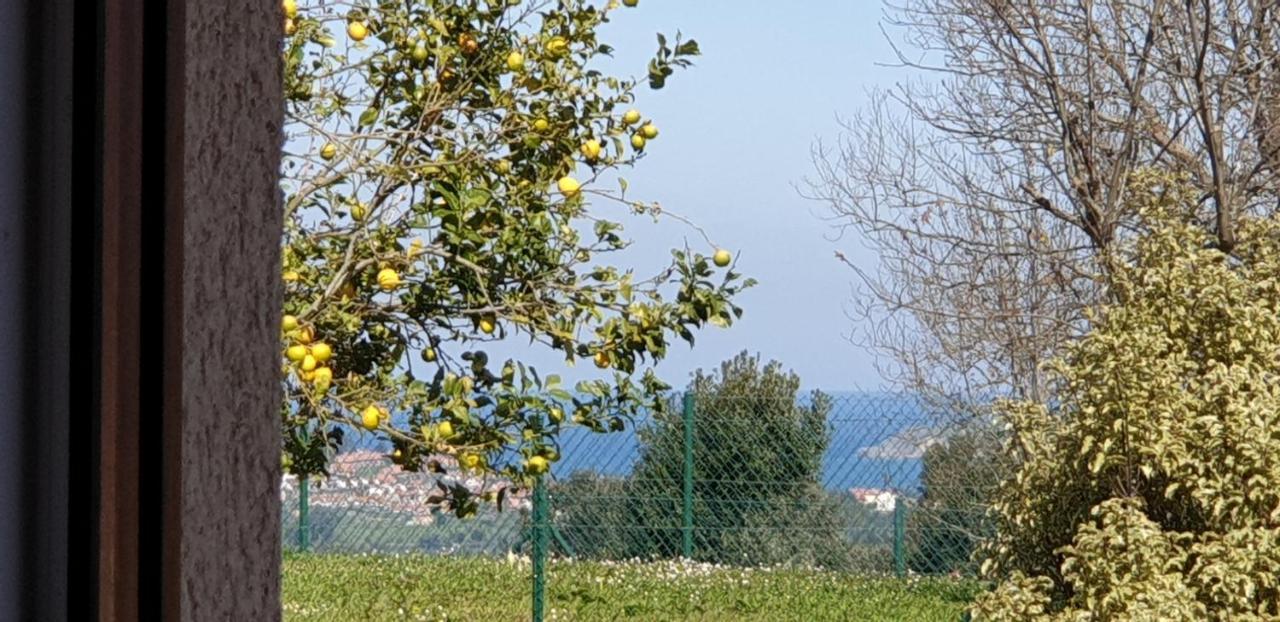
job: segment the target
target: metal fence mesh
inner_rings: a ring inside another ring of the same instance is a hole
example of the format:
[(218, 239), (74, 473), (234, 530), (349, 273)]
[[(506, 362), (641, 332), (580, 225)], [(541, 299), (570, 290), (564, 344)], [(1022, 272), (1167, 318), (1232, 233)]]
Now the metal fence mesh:
[[(546, 481), (550, 555), (609, 560), (684, 557), (732, 565), (803, 565), (853, 572), (968, 573), (970, 551), (986, 533), (986, 502), (1001, 473), (997, 436), (987, 425), (930, 410), (915, 400), (895, 394), (812, 394), (801, 399), (691, 394), (676, 397), (664, 413), (647, 416), (620, 432), (599, 434), (578, 428), (566, 430), (560, 440), (560, 458)], [(287, 476), (281, 486), (285, 547), (325, 552), (412, 552), (497, 555), (529, 552), (533, 495), (527, 492), (508, 496), (501, 513), (486, 503), (477, 515), (462, 521), (425, 503), (439, 481), (464, 484), (477, 494), (497, 488), (502, 482), (464, 475), (445, 457), (446, 474), (402, 473), (382, 452), (375, 448), (339, 454), (326, 481), (311, 483), (304, 497), (299, 481)]]

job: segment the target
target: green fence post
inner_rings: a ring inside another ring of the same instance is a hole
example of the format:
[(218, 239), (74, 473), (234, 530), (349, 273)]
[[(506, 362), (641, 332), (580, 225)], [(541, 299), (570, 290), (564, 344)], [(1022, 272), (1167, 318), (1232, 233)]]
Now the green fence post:
[(539, 478), (535, 484), (533, 492), (533, 536), (532, 559), (533, 581), (532, 608), (532, 622), (542, 622), (544, 618), (547, 544), (548, 501), (543, 479)]
[(893, 520), (894, 535), (893, 546), (893, 553), (895, 573), (900, 578), (904, 576), (906, 571), (905, 539), (906, 505), (900, 495), (895, 495), (894, 501)]
[(694, 425), (695, 407), (694, 396), (692, 392), (685, 392), (683, 399), (683, 421), (684, 443), (683, 472), (683, 487), (682, 496), (683, 506), (682, 529), (682, 554), (684, 558), (691, 560), (693, 552), (693, 481)]
[(309, 476), (302, 474), (299, 478), (299, 512), (298, 535), (298, 545), (301, 552), (308, 552), (310, 544), (309, 501)]

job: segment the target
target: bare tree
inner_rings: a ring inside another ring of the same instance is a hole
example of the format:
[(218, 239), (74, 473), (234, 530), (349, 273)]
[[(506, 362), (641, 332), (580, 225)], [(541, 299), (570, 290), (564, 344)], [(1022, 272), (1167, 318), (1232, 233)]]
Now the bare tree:
[(844, 122), (845, 131), (836, 144), (814, 146), (815, 177), (808, 180), (806, 195), (827, 203), (837, 229), (854, 233), (878, 256), (878, 266), (864, 266), (837, 255), (858, 274), (854, 316), (864, 328), (855, 340), (888, 356), (882, 373), (899, 385), (959, 404), (974, 404), (996, 393), (1043, 399), (1053, 392), (1039, 375), (1040, 362), (1085, 328), (1082, 309), (1107, 297), (1106, 257), (1139, 226), (1126, 198), (1126, 182), (1137, 169), (1154, 166), (1184, 172), (1203, 195), (1195, 217), (1213, 226), (1220, 248), (1231, 252), (1237, 214), (1277, 210), (1280, 185), (1280, 0), (912, 0), (886, 8), (886, 30), (902, 67), (915, 71), (914, 81), (875, 93), (869, 107)]

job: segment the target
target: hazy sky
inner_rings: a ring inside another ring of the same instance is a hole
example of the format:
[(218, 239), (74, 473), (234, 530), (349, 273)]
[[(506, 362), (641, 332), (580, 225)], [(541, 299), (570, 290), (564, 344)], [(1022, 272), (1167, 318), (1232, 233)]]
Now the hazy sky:
[[(856, 259), (865, 257), (854, 238), (834, 242), (823, 204), (802, 198), (796, 188), (813, 170), (809, 152), (817, 139), (835, 140), (841, 132), (836, 115), (850, 115), (865, 104), (867, 88), (902, 78), (897, 69), (875, 66), (892, 58), (880, 30), (881, 4), (875, 0), (805, 0), (801, 2), (744, 2), (740, 0), (641, 0), (637, 8), (617, 10), (600, 37), (617, 49), (609, 69), (620, 75), (641, 75), (657, 46), (655, 32), (673, 35), (677, 29), (698, 41), (703, 52), (692, 69), (677, 72), (662, 91), (640, 88), (637, 106), (662, 131), (636, 169), (625, 172), (633, 198), (655, 201), (704, 227), (715, 241), (738, 255), (738, 270), (761, 281), (739, 299), (746, 315), (729, 330), (710, 327), (698, 334), (695, 349), (679, 341), (657, 368), (669, 382), (682, 387), (695, 367), (711, 368), (744, 348), (795, 370), (807, 387), (837, 390), (880, 386), (869, 355), (846, 340), (852, 326), (845, 313), (853, 274), (833, 258), (837, 247)], [(676, 224), (655, 227), (649, 220), (631, 220), (626, 231), (637, 243), (626, 259), (647, 276), (669, 259), (668, 249), (687, 240), (692, 248), (711, 253), (694, 231)], [(556, 353), (520, 353), (545, 372), (564, 365)], [(569, 377), (596, 371), (589, 361), (583, 361)], [(615, 208), (599, 205), (603, 214)]]

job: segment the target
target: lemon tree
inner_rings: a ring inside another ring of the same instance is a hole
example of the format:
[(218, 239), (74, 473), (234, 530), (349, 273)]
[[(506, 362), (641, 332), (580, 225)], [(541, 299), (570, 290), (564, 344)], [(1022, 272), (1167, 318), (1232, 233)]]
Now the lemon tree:
[[(280, 347), (286, 397), (282, 410), (285, 467), (297, 474), (322, 473), (344, 433), (377, 434), (393, 443), (392, 458), (406, 469), (441, 469), (441, 456), (453, 456), (462, 468), (526, 485), (560, 456), (556, 438), (563, 426), (580, 425), (600, 432), (621, 429), (635, 412), (661, 405), (655, 396), (667, 388), (652, 368), (678, 339), (693, 343), (695, 331), (708, 325), (727, 326), (742, 314), (733, 296), (753, 283), (733, 271), (726, 252), (709, 257), (686, 248), (672, 249), (670, 261), (644, 269), (610, 265), (609, 254), (627, 247), (622, 220), (633, 217), (670, 218), (657, 204), (632, 199), (618, 171), (638, 163), (646, 145), (659, 143), (657, 125), (632, 106), (640, 80), (609, 75), (593, 65), (613, 49), (597, 38), (597, 29), (624, 8), (614, 2), (601, 6), (582, 1), (503, 1), (329, 2), (286, 0), (283, 4), (287, 140), (282, 168), (285, 217), (282, 276), (286, 293)], [(561, 352), (567, 365), (586, 358), (612, 376), (570, 386), (517, 360), (491, 360), (486, 345), (506, 338)], [(658, 36), (658, 51), (646, 68), (648, 88), (656, 89), (700, 51), (695, 41)], [(476, 502), (460, 487), (439, 499), (460, 513), (474, 512)], [(717, 249), (700, 229), (674, 216), (701, 236), (711, 252)]]

